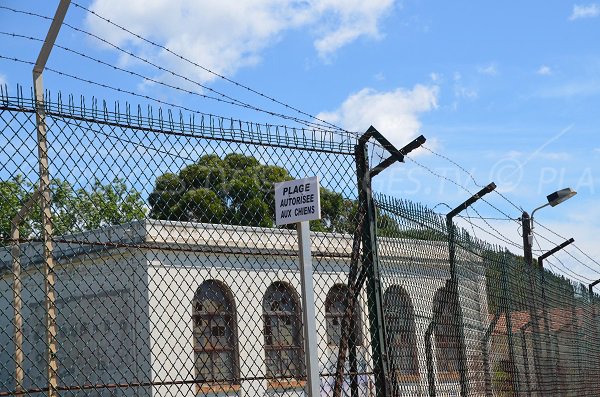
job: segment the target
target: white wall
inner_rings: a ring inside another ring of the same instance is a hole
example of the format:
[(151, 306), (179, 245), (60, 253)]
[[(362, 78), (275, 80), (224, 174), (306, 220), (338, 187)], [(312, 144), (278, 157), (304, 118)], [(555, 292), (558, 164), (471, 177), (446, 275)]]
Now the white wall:
[[(56, 283), (57, 337), (57, 352), (59, 383), (63, 386), (69, 386), (124, 383), (143, 378), (143, 364), (139, 362), (140, 356), (134, 347), (141, 336), (134, 328), (139, 311), (143, 309), (136, 304), (134, 289), (146, 289), (145, 284), (139, 282), (139, 274), (135, 270), (139, 262), (129, 255), (122, 255), (113, 250), (110, 256), (95, 255), (91, 258), (80, 257), (73, 261), (57, 262)], [(46, 387), (46, 331), (44, 278), (39, 267), (22, 273), (23, 287), (23, 314), (25, 389)], [(1, 390), (14, 390), (14, 334), (12, 302), (12, 277), (6, 275), (2, 279), (2, 305), (11, 307), (0, 316), (0, 344), (7, 347), (2, 350), (2, 367), (0, 379)], [(121, 395), (133, 395), (133, 389), (120, 389), (116, 395), (114, 390), (97, 388), (86, 395), (108, 396)], [(62, 396), (76, 393), (64, 392)]]
[[(246, 228), (238, 245), (264, 245), (271, 252), (288, 252), (279, 256), (266, 256), (255, 253), (234, 254), (210, 253), (203, 247), (186, 243), (176, 244), (170, 241), (184, 236), (187, 229), (178, 224), (172, 229), (153, 226), (142, 232), (151, 234), (146, 239), (169, 241), (164, 249), (109, 249), (93, 254), (80, 255), (60, 263), (57, 278), (59, 345), (59, 368), (62, 384), (125, 383), (158, 382), (165, 386), (101, 389), (77, 393), (81, 395), (119, 395), (196, 396), (192, 328), (192, 300), (197, 289), (204, 280), (219, 280), (229, 287), (235, 299), (238, 328), (238, 343), (241, 378), (259, 378), (243, 382), (238, 396), (273, 395), (304, 395), (302, 390), (277, 391), (267, 388), (267, 382), (261, 379), (265, 372), (262, 300), (266, 289), (275, 281), (287, 282), (301, 295), (297, 259), (289, 247), (294, 247), (294, 233), (279, 229), (275, 237)], [(420, 380), (402, 389), (406, 395), (428, 395), (424, 342), (425, 331), (431, 320), (433, 296), (449, 276), (445, 252), (439, 249), (435, 258), (416, 258), (390, 250), (391, 260), (383, 257), (386, 270), (382, 275), (382, 292), (391, 285), (403, 286), (411, 297), (415, 314)], [(337, 254), (348, 253), (350, 238), (335, 234), (328, 244), (326, 235), (319, 235), (313, 244), (320, 254), (313, 258), (319, 357), (322, 372), (334, 373), (338, 350), (327, 345), (325, 325), (325, 297), (334, 284), (346, 284), (350, 261), (325, 255), (324, 247), (332, 246)], [(28, 378), (25, 387), (44, 386), (43, 355), (44, 305), (43, 277), (38, 271), (23, 275), (25, 307), (23, 311), (27, 323), (26, 364)], [(488, 322), (485, 287), (481, 273), (472, 272), (458, 276), (467, 340), (475, 340)], [(13, 390), (12, 343), (12, 281), (6, 273), (0, 284), (1, 293), (0, 338), (0, 390)], [(364, 345), (358, 349), (359, 370), (372, 371), (365, 289), (360, 296)], [(210, 237), (221, 250), (236, 232), (232, 227), (213, 226), (225, 230), (217, 232), (195, 227), (190, 232), (190, 238), (196, 245)], [(437, 383), (438, 395), (454, 395), (458, 390), (458, 382)], [(359, 377), (362, 391), (373, 390), (370, 377)], [(328, 395), (333, 383), (333, 378), (322, 378), (323, 395)], [(467, 345), (469, 358), (475, 360), (479, 346)], [(186, 379), (186, 384), (172, 384)], [(185, 249), (169, 251), (169, 247)]]

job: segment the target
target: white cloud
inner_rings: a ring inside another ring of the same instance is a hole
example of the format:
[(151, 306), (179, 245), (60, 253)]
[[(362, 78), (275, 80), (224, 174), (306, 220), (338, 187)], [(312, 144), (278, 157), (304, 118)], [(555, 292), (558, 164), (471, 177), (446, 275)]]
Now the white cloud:
[(571, 21), (584, 18), (592, 18), (600, 16), (600, 6), (597, 4), (590, 4), (588, 5), (574, 5), (572, 13), (569, 18)]
[(478, 72), (481, 74), (490, 75), (496, 75), (498, 74), (498, 70), (496, 65), (492, 63), (488, 65), (481, 67), (478, 68)]
[[(379, 20), (393, 5), (393, 0), (348, 0), (344, 1), (334, 0), (321, 0), (311, 3), (314, 7), (315, 14), (312, 23), (319, 21), (324, 23), (322, 31), (322, 37), (318, 38), (314, 44), (321, 57), (327, 56), (347, 44), (362, 36), (377, 38), (381, 37), (378, 26)], [(321, 18), (329, 14), (334, 16), (334, 25), (330, 25), (327, 20)]]
[(536, 73), (540, 75), (547, 76), (552, 74), (553, 73), (551, 68), (550, 67), (546, 65), (542, 65), (537, 71)]
[(456, 84), (454, 88), (455, 97), (463, 99), (468, 99), (473, 100), (478, 98), (478, 92), (476, 89), (467, 87), (460, 85)]
[(340, 106), (337, 110), (330, 112), (322, 112), (318, 117), (339, 125), (349, 130), (356, 131), (365, 131), (371, 124), (385, 135), (395, 145), (402, 146), (418, 135), (421, 124), (418, 117), (422, 113), (436, 109), (439, 92), (439, 86), (427, 86), (417, 84), (410, 90), (399, 88), (393, 91), (381, 92), (368, 88), (363, 89), (349, 96)]
[(430, 74), (430, 79), (434, 82), (440, 81), (442, 79), (442, 75), (440, 73), (432, 72)]
[(6, 84), (7, 84), (7, 79), (5, 75), (4, 74), (0, 74), (0, 85), (2, 85), (2, 86)]
[[(392, 7), (394, 0), (349, 0), (342, 2), (334, 0), (297, 1), (285, 2), (274, 0), (222, 1), (198, 0), (95, 0), (90, 9), (103, 16), (219, 74), (231, 75), (242, 67), (256, 64), (260, 59), (261, 51), (281, 39), (285, 31), (300, 28), (308, 29), (315, 37), (314, 45), (320, 56), (324, 58), (360, 37), (380, 38), (379, 21)], [(86, 21), (91, 31), (112, 42), (133, 49), (167, 68), (173, 68), (191, 78), (205, 82), (214, 79), (212, 75), (180, 60), (90, 15)]]

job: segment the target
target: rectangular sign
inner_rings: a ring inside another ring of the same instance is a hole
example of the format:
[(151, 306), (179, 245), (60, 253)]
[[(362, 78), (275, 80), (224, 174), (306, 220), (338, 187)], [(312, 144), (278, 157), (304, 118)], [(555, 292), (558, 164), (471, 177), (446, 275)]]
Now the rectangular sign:
[(319, 181), (317, 176), (307, 178), (275, 183), (275, 199), (276, 225), (280, 225), (320, 219), (321, 217)]

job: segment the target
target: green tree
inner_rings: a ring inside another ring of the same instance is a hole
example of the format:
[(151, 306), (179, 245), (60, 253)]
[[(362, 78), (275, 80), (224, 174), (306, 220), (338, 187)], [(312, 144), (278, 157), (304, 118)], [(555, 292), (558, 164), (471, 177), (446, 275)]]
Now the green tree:
[[(274, 183), (293, 179), (288, 171), (282, 167), (262, 164), (254, 157), (236, 153), (231, 153), (222, 158), (215, 155), (204, 155), (194, 164), (189, 165), (180, 170), (178, 174), (166, 173), (156, 179), (154, 191), (148, 196), (151, 209), (150, 216), (156, 219), (190, 221), (266, 227), (274, 227)], [(357, 206), (355, 201), (344, 198), (341, 194), (321, 187), (321, 220), (311, 222), (311, 229), (315, 231), (329, 232), (352, 233), (355, 227)]]
[[(114, 179), (111, 183), (103, 184), (97, 179), (90, 187), (75, 189), (70, 183), (56, 179), (51, 181), (51, 206), (53, 226), (55, 235), (67, 234), (90, 230), (109, 225), (121, 224), (136, 219), (142, 219), (146, 216), (147, 210), (139, 192), (129, 188), (122, 179)], [(0, 181), (0, 238), (4, 241), (10, 238), (12, 226), (11, 222), (14, 217), (32, 195), (35, 189), (34, 185), (26, 181), (19, 175), (10, 180)], [(29, 215), (21, 223), (19, 227), (21, 236), (25, 238), (39, 235), (41, 228), (41, 211), (38, 203), (32, 209)]]
[[(0, 181), (0, 238), (4, 241), (11, 237), (12, 226), (11, 222), (27, 199), (27, 191), (24, 186), (24, 182), (22, 176), (16, 176), (14, 179), (5, 181)], [(31, 228), (28, 222), (24, 222), (19, 228), (21, 235), (27, 235), (31, 234)]]

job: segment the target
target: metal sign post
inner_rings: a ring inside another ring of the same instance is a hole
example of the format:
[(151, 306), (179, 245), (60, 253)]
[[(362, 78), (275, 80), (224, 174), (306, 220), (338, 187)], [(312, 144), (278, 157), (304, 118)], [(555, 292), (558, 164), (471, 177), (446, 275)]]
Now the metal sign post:
[(309, 221), (321, 218), (320, 212), (319, 177), (313, 177), (279, 183), (275, 183), (275, 195), (276, 225), (282, 225), (296, 222), (297, 230), (301, 285), (301, 290), (303, 313), (303, 325), (305, 349), (304, 348), (307, 378), (306, 389), (309, 397), (315, 397), (320, 396), (319, 359), (318, 361), (316, 319), (311, 251), (310, 228)]

